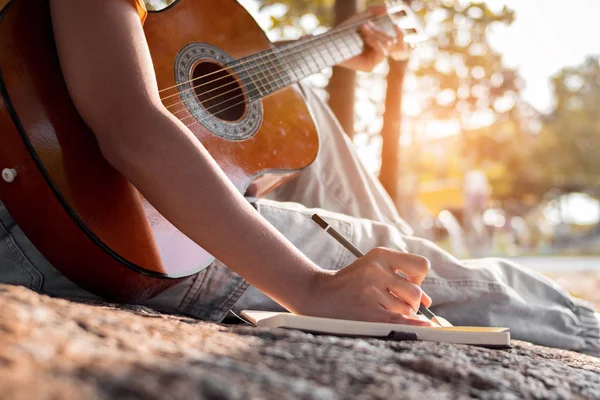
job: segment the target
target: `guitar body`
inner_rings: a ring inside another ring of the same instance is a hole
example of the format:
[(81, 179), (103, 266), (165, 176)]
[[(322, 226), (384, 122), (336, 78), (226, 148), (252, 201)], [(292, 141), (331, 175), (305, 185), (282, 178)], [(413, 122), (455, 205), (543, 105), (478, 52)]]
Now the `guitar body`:
[[(67, 92), (55, 50), (47, 0), (13, 0), (6, 3), (0, 14), (0, 169), (15, 169), (17, 176), (12, 183), (0, 179), (0, 198), (29, 239), (56, 268), (78, 285), (101, 296), (127, 302), (138, 302), (151, 298), (174, 283), (205, 268), (214, 258), (179, 231), (155, 210), (130, 183), (103, 159), (93, 134), (78, 115)], [(311, 116), (298, 89), (292, 86), (256, 100), (245, 85), (252, 76), (238, 76), (236, 70), (223, 67), (227, 63), (273, 47), (249, 14), (234, 0), (180, 0), (163, 11), (150, 14), (144, 26), (160, 88), (175, 88), (165, 92), (164, 104), (196, 134), (240, 192), (258, 196), (266, 193), (310, 164), (318, 152), (318, 136)], [(224, 93), (221, 85), (203, 77), (208, 74), (221, 79), (236, 96), (224, 105), (213, 94)]]

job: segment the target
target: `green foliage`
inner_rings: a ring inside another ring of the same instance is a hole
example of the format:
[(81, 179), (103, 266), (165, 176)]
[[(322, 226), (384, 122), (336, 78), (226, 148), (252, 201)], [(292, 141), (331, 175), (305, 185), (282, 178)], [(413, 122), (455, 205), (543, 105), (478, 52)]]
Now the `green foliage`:
[(543, 168), (538, 161), (539, 156), (535, 153), (537, 137), (527, 132), (514, 133), (520, 129), (515, 125), (515, 119), (506, 119), (489, 126), (466, 134), (463, 157), (474, 156), (475, 160), (474, 164), (484, 169), (487, 173), (492, 190), (493, 198), (502, 201), (515, 200), (519, 202), (539, 203), (550, 188), (548, 181), (544, 179)]
[[(507, 173), (496, 176), (491, 182), (494, 187), (494, 197), (504, 200), (512, 199), (535, 198), (538, 202), (547, 194), (557, 195), (574, 192), (583, 192), (600, 200), (600, 56), (590, 57), (581, 65), (571, 68), (565, 68), (554, 76), (552, 82), (556, 106), (551, 114), (543, 117), (544, 122), (539, 135), (531, 135), (523, 132), (518, 136), (503, 141), (498, 133), (500, 129), (497, 123), (488, 128), (494, 131), (479, 136), (481, 146), (481, 137), (494, 138), (494, 143), (484, 141), (479, 153), (484, 155), (484, 159), (498, 161)], [(490, 157), (490, 152), (496, 153), (499, 157)]]
[[(491, 11), (487, 4), (479, 1), (468, 3), (450, 0), (428, 1), (410, 1), (411, 8), (426, 24), (431, 40), (421, 45), (410, 74), (416, 80), (418, 89), (411, 95), (411, 99), (421, 104), (422, 111), (418, 117), (413, 119), (413, 126), (422, 126), (419, 121), (456, 119), (460, 121), (462, 126), (470, 131), (464, 146), (480, 164), (490, 160), (497, 162), (498, 152), (488, 151), (482, 143), (495, 143), (491, 129), (477, 129), (478, 115), (486, 114), (489, 120), (511, 119), (519, 90), (517, 72), (504, 68), (501, 56), (492, 49), (487, 40), (487, 33), (493, 24), (510, 24), (514, 19), (514, 13), (505, 7), (498, 12)], [(288, 10), (283, 16), (274, 19), (274, 29), (292, 27), (303, 30), (299, 22), (302, 16), (312, 13), (326, 28), (331, 25), (334, 0), (257, 0), (263, 10), (278, 5), (284, 5)], [(449, 163), (465, 170), (472, 166), (459, 165), (465, 154), (456, 153), (444, 155)], [(427, 176), (420, 162), (405, 167), (421, 176)], [(515, 124), (503, 124), (503, 130), (509, 129), (508, 137), (514, 134), (515, 129), (510, 130)], [(382, 3), (377, 0), (365, 1), (367, 6)], [(502, 185), (511, 187), (515, 186), (502, 181)], [(474, 142), (480, 142), (481, 146), (475, 146)]]
[(553, 84), (555, 99), (555, 108), (553, 112), (547, 119), (540, 137), (538, 151), (540, 164), (544, 166), (544, 178), (563, 191), (583, 191), (600, 198), (600, 56), (594, 56), (587, 59), (583, 64), (576, 67), (563, 69), (553, 77)]
[[(287, 11), (284, 15), (278, 18), (273, 18), (273, 29), (280, 29), (286, 27), (294, 27), (302, 30), (299, 21), (300, 17), (307, 15), (315, 15), (321, 26), (329, 28), (333, 26), (333, 15), (332, 10), (336, 0), (314, 0), (310, 1), (300, 0), (254, 0), (260, 4), (260, 10), (267, 10), (275, 5), (279, 6), (284, 5)], [(383, 0), (362, 0), (367, 7), (383, 3)]]
[(286, 27), (300, 27), (298, 21), (300, 17), (309, 14), (315, 15), (321, 24), (328, 27), (331, 26), (331, 10), (336, 0), (315, 0), (311, 1), (297, 0), (256, 0), (260, 5), (260, 10), (268, 9), (274, 5), (285, 5), (288, 11), (280, 18), (273, 18), (273, 29), (279, 29)]
[(480, 124), (477, 115), (492, 115), (494, 120), (498, 115), (511, 111), (519, 92), (519, 84), (516, 72), (505, 68), (503, 64), (501, 55), (494, 51), (488, 42), (487, 32), (495, 24), (511, 24), (514, 18), (514, 13), (506, 8), (495, 14), (484, 2), (473, 2), (465, 7), (462, 2), (445, 1), (428, 10), (424, 17), (435, 28), (431, 34), (434, 40), (427, 43), (419, 54), (419, 66), (415, 72), (420, 79), (420, 90), (426, 93), (423, 104), (424, 111), (422, 117), (428, 119), (458, 119), (467, 126), (473, 127)]
[[(419, 91), (422, 97), (421, 101), (424, 111), (421, 116), (427, 119), (442, 119), (459, 118), (468, 125), (476, 125), (475, 114), (485, 112), (496, 114), (510, 111), (518, 95), (519, 84), (516, 72), (505, 68), (502, 63), (502, 57), (492, 49), (487, 40), (487, 31), (495, 24), (511, 24), (514, 19), (514, 13), (506, 7), (495, 13), (483, 2), (473, 2), (464, 7), (463, 2), (449, 0), (441, 1), (411, 1), (411, 7), (429, 26), (432, 40), (422, 45), (419, 53), (418, 66), (414, 72), (419, 79)], [(263, 10), (276, 5), (283, 5), (288, 9), (280, 18), (273, 18), (273, 28), (295, 27), (302, 30), (299, 18), (310, 13), (317, 18), (321, 25), (327, 27), (331, 26), (334, 0), (256, 0)], [(366, 0), (366, 6), (381, 4), (381, 0)]]
[[(509, 25), (515, 20), (514, 12), (506, 7), (494, 11), (483, 1), (434, 0), (430, 1), (416, 0), (410, 2), (412, 8), (426, 23), (431, 40), (422, 45), (417, 56), (410, 65), (418, 86), (414, 91), (422, 111), (413, 121), (413, 127), (423, 126), (419, 121), (442, 120), (457, 120), (461, 123), (463, 134), (462, 150), (444, 156), (452, 170), (479, 167), (488, 171), (494, 197), (501, 200), (541, 199), (552, 187), (565, 191), (582, 190), (600, 199), (600, 57), (592, 57), (580, 66), (563, 70), (553, 78), (556, 108), (550, 117), (534, 116), (545, 121), (539, 134), (532, 134), (522, 113), (523, 102), (520, 98), (520, 80), (517, 72), (504, 66), (502, 56), (493, 50), (488, 41), (488, 32), (495, 25)], [(332, 10), (335, 0), (256, 0), (263, 9), (282, 4), (287, 7), (287, 13), (273, 20), (275, 30), (293, 26), (301, 31), (300, 17), (313, 14), (323, 27), (330, 27), (332, 23)], [(413, 149), (412, 170), (419, 173), (418, 146)], [(379, 4), (377, 0), (366, 0), (366, 5)]]

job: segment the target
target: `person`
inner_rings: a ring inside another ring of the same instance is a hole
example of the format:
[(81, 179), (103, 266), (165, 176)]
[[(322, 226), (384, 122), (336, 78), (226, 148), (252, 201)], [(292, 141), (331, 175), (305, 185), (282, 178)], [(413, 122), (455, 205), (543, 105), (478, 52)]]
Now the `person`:
[[(421, 303), (455, 324), (508, 326), (513, 337), (544, 345), (600, 355), (599, 318), (590, 307), (569, 296), (553, 282), (518, 265), (498, 259), (460, 261), (427, 240), (414, 237), (380, 184), (366, 172), (332, 112), (313, 90), (302, 84), (302, 91), (318, 125), (321, 147), (316, 161), (293, 180), (262, 199), (244, 198), (233, 186), (193, 134), (162, 105), (142, 24), (146, 12), (140, 0), (50, 0), (53, 29), (62, 71), (75, 106), (96, 137), (104, 157), (134, 185), (174, 225), (218, 259), (210, 267), (172, 287), (145, 304), (162, 311), (181, 313), (219, 323), (231, 312), (243, 309), (286, 310), (306, 315), (427, 325), (432, 323), (416, 319), (415, 312)], [(30, 243), (4, 207), (0, 206), (0, 281), (21, 284), (51, 295), (94, 298), (61, 275)], [(345, 67), (369, 71), (390, 52), (403, 51), (403, 44), (368, 25), (360, 28), (366, 44), (364, 53), (345, 63)], [(358, 260), (309, 220), (315, 211), (362, 250), (374, 249)]]

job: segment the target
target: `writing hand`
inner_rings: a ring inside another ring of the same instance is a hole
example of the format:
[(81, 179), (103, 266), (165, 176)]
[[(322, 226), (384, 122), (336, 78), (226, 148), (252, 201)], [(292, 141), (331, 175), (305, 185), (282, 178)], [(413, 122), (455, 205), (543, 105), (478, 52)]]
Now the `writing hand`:
[[(430, 263), (426, 258), (385, 248), (376, 248), (344, 269), (334, 272), (328, 271), (318, 276), (300, 313), (308, 315), (378, 322), (398, 323), (422, 326), (434, 326), (431, 322), (418, 319), (416, 313), (421, 303), (427, 307), (431, 306), (431, 298), (421, 290), (420, 285), (430, 269)], [(402, 272), (406, 278), (400, 276), (395, 272)]]

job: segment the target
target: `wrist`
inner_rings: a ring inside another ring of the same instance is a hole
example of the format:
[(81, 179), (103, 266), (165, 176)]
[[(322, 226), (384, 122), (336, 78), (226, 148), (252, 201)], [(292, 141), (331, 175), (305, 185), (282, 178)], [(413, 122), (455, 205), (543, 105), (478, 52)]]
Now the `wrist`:
[(292, 307), (294, 308), (289, 310), (296, 314), (307, 315), (317, 315), (315, 314), (319, 307), (322, 307), (322, 299), (327, 291), (326, 283), (331, 276), (335, 274), (335, 271), (326, 270), (316, 266), (309, 274), (308, 274), (304, 283), (300, 288), (299, 292), (295, 297)]

